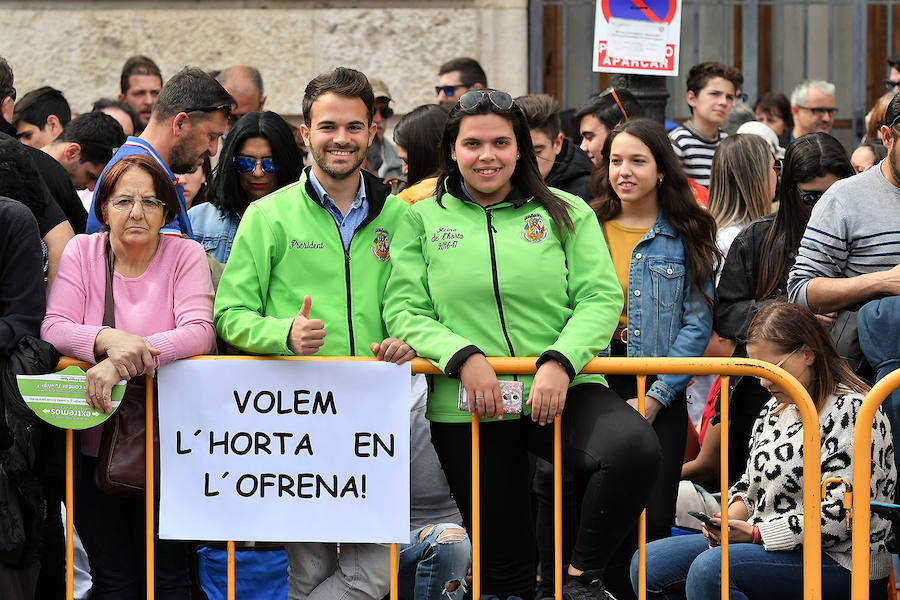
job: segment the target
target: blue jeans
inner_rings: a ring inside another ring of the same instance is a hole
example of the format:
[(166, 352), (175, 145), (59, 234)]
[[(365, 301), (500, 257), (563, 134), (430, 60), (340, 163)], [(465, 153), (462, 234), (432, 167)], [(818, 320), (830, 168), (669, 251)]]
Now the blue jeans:
[[(461, 600), (466, 590), (465, 578), (471, 565), (471, 543), (462, 526), (451, 523), (443, 523), (416, 529), (410, 533), (410, 543), (401, 547), (399, 555), (399, 596), (405, 600)], [(426, 535), (420, 538), (421, 534), (430, 528)]]
[[(710, 548), (702, 535), (695, 534), (667, 538), (647, 544), (647, 598), (663, 600), (678, 599), (701, 600), (719, 600), (721, 596), (721, 547)], [(776, 600), (791, 600), (803, 597), (802, 550), (790, 551), (766, 551), (761, 545), (745, 543), (729, 544), (730, 598), (737, 600), (757, 599)], [(822, 600), (845, 600), (850, 597), (850, 572), (823, 553), (822, 560)], [(871, 598), (886, 598), (887, 579), (872, 581)], [(632, 587), (637, 591), (638, 561), (636, 553), (631, 562)]]

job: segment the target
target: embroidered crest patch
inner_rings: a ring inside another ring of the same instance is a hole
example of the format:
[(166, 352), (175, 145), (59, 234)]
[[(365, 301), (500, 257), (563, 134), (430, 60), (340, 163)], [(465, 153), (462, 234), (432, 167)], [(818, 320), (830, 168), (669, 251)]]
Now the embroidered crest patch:
[(390, 258), (389, 244), (390, 244), (388, 232), (384, 229), (378, 228), (372, 244), (370, 247), (371, 251), (375, 258), (382, 262), (387, 262)]
[(544, 241), (548, 236), (541, 214), (533, 213), (526, 216), (523, 234), (523, 238), (530, 243), (538, 243)]

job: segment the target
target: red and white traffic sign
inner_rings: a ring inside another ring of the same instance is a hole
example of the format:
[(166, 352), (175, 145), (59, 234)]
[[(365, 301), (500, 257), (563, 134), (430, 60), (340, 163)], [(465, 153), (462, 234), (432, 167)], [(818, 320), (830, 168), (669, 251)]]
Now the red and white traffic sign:
[(682, 0), (597, 0), (593, 54), (593, 71), (600, 72), (678, 76)]

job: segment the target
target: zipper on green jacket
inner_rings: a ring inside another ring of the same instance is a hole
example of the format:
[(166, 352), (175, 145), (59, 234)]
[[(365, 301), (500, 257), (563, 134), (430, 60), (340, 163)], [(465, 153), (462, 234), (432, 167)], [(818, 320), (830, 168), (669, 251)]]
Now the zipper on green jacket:
[(501, 326), (511, 357), (516, 357), (514, 349), (507, 331), (500, 293), (494, 242), (493, 232), (496, 231), (492, 224), (492, 220), (491, 211), (484, 209), (486, 217), (487, 228), (491, 258), (492, 272), (494, 291), (496, 303), (498, 308)]
[(336, 228), (339, 243), (340, 243), (344, 253), (345, 283), (349, 346), (349, 356), (355, 356), (355, 348), (353, 328), (352, 315), (351, 279), (349, 262), (350, 258), (349, 247), (344, 247), (339, 225), (332, 215), (323, 206), (323, 208), (331, 219)]

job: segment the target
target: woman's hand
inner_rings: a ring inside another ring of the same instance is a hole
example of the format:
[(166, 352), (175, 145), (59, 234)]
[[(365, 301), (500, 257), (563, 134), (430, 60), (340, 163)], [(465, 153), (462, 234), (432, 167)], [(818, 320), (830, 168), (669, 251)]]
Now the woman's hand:
[[(645, 395), (645, 413), (644, 415), (647, 421), (652, 424), (660, 410), (665, 407), (657, 399), (649, 395)], [(626, 401), (636, 410), (638, 410), (638, 398), (633, 398)]]
[(106, 355), (116, 369), (120, 378), (127, 380), (144, 373), (153, 378), (155, 371), (154, 357), (160, 355), (160, 351), (152, 346), (142, 337), (111, 328), (107, 328), (100, 331), (95, 340), (94, 349), (97, 356)]
[(86, 383), (85, 394), (88, 405), (97, 410), (104, 413), (112, 413), (111, 394), (112, 387), (123, 379), (119, 374), (118, 370), (111, 360), (107, 358), (90, 368), (86, 373)]
[[(753, 543), (753, 526), (745, 520), (728, 518), (729, 543)], [(721, 513), (715, 513), (710, 521), (704, 524), (702, 531), (711, 548), (721, 544)]]
[(563, 366), (555, 360), (548, 360), (539, 367), (534, 378), (526, 404), (532, 406), (532, 420), (537, 422), (542, 426), (551, 422), (562, 413), (564, 406), (570, 380), (568, 374)]
[(460, 369), (460, 379), (467, 393), (469, 413), (473, 415), (477, 413), (479, 417), (491, 418), (495, 416), (499, 419), (503, 419), (503, 406), (502, 395), (496, 374), (484, 355), (476, 353), (468, 357)]
[(398, 364), (402, 364), (416, 357), (416, 353), (409, 345), (402, 341), (395, 338), (387, 338), (379, 344), (374, 342), (370, 345), (370, 349), (378, 360)]

